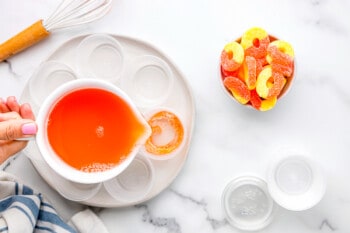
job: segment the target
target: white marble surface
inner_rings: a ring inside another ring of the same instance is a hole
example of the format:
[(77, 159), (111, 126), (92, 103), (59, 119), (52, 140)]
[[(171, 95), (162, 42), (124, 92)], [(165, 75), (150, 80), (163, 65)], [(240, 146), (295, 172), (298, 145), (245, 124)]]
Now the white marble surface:
[[(327, 191), (322, 201), (312, 209), (301, 212), (292, 212), (280, 209), (270, 226), (261, 232), (350, 232), (350, 168), (349, 145), (350, 125), (348, 120), (350, 115), (350, 102), (348, 68), (350, 48), (350, 0), (290, 0), (238, 1), (234, 0), (172, 1), (115, 0), (111, 12), (100, 21), (69, 30), (58, 31), (44, 42), (0, 64), (0, 97), (14, 95), (19, 97), (28, 79), (41, 62), (57, 47), (65, 41), (80, 34), (101, 32), (131, 36), (151, 43), (168, 55), (184, 73), (192, 89), (196, 104), (195, 128), (187, 161), (177, 179), (162, 193), (146, 203), (119, 209), (95, 209), (111, 232), (224, 233), (240, 231), (227, 224), (221, 207), (221, 194), (228, 181), (241, 174), (252, 173), (264, 177), (273, 149), (282, 145), (306, 149), (322, 165), (327, 181)], [(224, 44), (240, 35), (250, 26), (260, 26), (292, 43), (295, 49), (297, 64), (297, 76), (291, 91), (271, 111), (262, 113), (245, 108), (231, 101), (223, 91), (218, 78), (218, 58)], [(37, 19), (48, 17), (60, 0), (12, 0), (0, 2), (0, 41), (4, 41)], [(43, 182), (25, 157), (20, 155), (5, 168), (19, 176), (26, 182), (48, 195), (65, 218), (83, 207), (65, 200)]]

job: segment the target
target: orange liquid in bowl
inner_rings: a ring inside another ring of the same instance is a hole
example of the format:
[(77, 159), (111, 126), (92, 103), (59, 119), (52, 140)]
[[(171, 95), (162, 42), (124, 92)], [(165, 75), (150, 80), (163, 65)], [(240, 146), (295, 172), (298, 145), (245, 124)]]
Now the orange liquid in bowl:
[(86, 88), (71, 92), (60, 99), (51, 110), (49, 117), (47, 128), (48, 138), (51, 146), (57, 155), (66, 163), (74, 168), (88, 172), (94, 172), (106, 170), (121, 163), (132, 150), (140, 136), (145, 133), (145, 127), (141, 124), (128, 104), (121, 98), (110, 92), (104, 90), (93, 88)]

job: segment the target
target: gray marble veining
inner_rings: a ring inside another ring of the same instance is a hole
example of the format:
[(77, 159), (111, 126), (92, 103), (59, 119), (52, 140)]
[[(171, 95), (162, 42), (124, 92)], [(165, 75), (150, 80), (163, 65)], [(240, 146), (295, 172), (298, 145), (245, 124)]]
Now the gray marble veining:
[[(271, 224), (261, 233), (287, 233), (350, 232), (350, 169), (349, 144), (350, 126), (349, 122), (350, 110), (349, 74), (350, 34), (350, 0), (344, 0), (290, 0), (240, 1), (236, 0), (172, 1), (127, 1), (115, 0), (113, 8), (107, 16), (99, 21), (85, 27), (58, 32), (45, 42), (0, 64), (0, 98), (12, 95), (19, 97), (23, 88), (34, 71), (57, 46), (75, 35), (102, 32), (132, 36), (148, 42), (159, 48), (175, 62), (185, 75), (192, 90), (196, 105), (196, 124), (189, 154), (186, 163), (175, 181), (158, 196), (144, 203), (129, 207), (95, 209), (98, 214), (111, 232), (204, 233), (222, 233), (241, 232), (231, 226), (225, 218), (221, 205), (221, 196), (226, 184), (234, 177), (250, 172), (264, 178), (271, 159), (271, 151), (279, 145), (304, 146), (322, 166), (327, 180), (327, 191), (322, 201), (309, 211), (292, 212), (279, 208)], [(296, 52), (297, 76), (289, 93), (279, 101), (274, 109), (264, 114), (245, 108), (230, 100), (219, 85), (218, 64), (219, 55), (224, 44), (240, 35), (251, 26), (260, 26), (291, 42)], [(0, 2), (0, 41), (4, 41), (29, 23), (50, 13), (60, 0), (54, 0), (49, 4), (42, 4), (38, 1), (27, 1), (13, 0)], [(5, 164), (2, 168), (19, 176), (45, 190), (59, 207), (65, 216), (71, 215), (69, 205), (45, 184), (26, 159), (17, 159)]]

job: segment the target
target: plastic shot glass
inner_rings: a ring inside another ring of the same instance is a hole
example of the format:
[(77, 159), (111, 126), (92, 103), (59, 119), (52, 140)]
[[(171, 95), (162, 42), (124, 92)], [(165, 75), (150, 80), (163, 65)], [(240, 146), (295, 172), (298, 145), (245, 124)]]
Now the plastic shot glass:
[(154, 169), (152, 164), (149, 159), (143, 156), (138, 155), (128, 167), (127, 169), (117, 176), (103, 183), (105, 188), (109, 195), (113, 197), (114, 199), (123, 202), (132, 203), (136, 203), (144, 199), (152, 188), (154, 183), (155, 178)]
[(107, 34), (93, 34), (83, 39), (77, 48), (77, 54), (76, 58), (77, 68), (78, 71), (83, 78), (91, 78), (100, 79), (113, 82), (117, 81), (120, 77), (123, 69), (124, 63), (124, 59), (123, 48), (119, 41), (113, 37)]

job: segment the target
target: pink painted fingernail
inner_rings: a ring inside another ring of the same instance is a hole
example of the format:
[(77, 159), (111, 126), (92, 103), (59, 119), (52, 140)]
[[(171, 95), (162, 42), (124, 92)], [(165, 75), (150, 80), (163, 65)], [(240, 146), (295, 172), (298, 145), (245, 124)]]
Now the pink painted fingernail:
[(22, 127), (22, 133), (25, 135), (33, 135), (37, 133), (37, 127), (35, 123), (25, 123), (27, 124), (23, 124)]
[(8, 99), (8, 101), (12, 101), (16, 103), (17, 101), (15, 96), (9, 96)]

